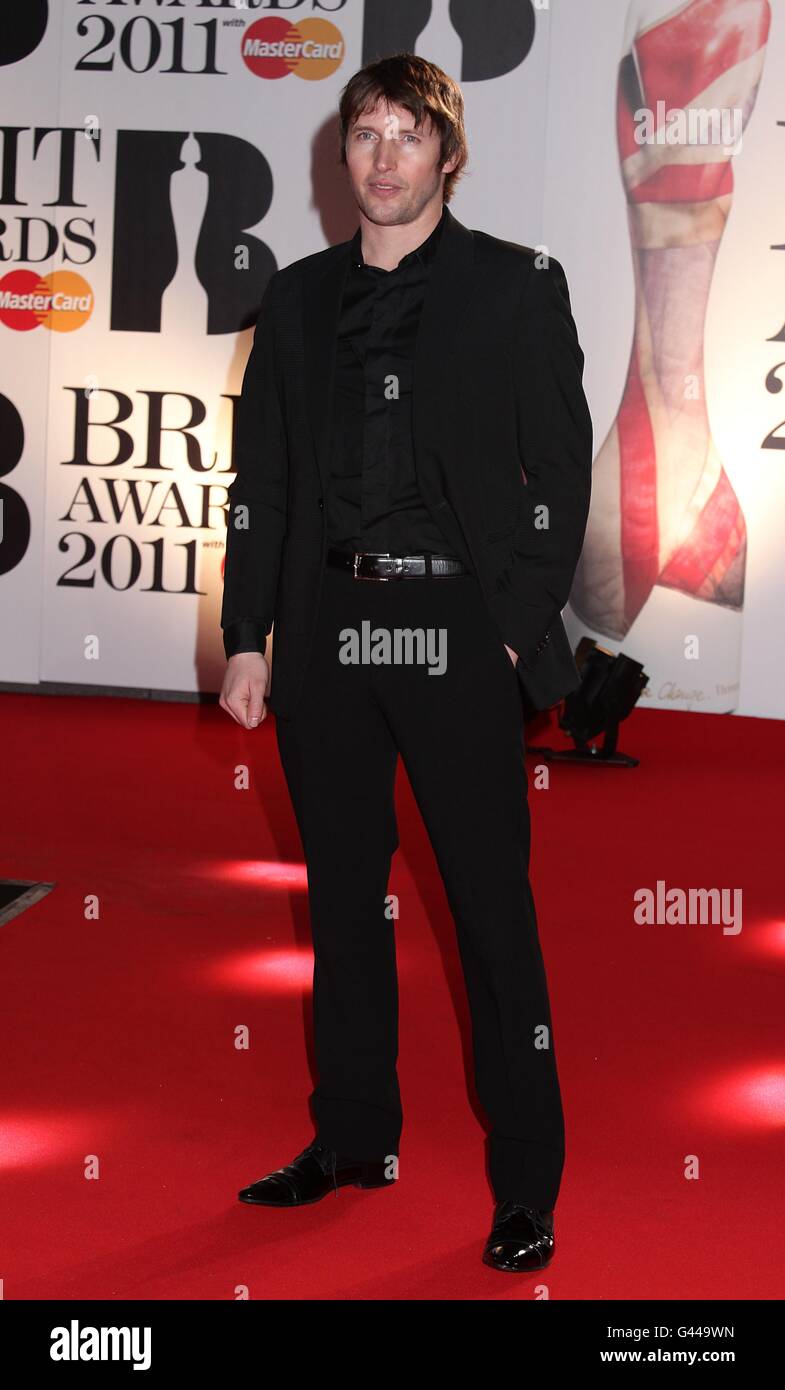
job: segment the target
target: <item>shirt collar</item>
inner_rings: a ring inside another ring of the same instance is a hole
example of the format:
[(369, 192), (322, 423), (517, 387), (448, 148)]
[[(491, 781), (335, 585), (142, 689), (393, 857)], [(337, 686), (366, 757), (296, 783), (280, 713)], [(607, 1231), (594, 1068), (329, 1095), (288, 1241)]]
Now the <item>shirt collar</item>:
[[(436, 253), (445, 222), (446, 204), (443, 204), (442, 213), (439, 221), (425, 241), (401, 259), (397, 268), (408, 264), (417, 258), (426, 266), (431, 262)], [(365, 263), (362, 258), (361, 237), (361, 230), (359, 226), (350, 243), (351, 262), (355, 266), (365, 267)]]

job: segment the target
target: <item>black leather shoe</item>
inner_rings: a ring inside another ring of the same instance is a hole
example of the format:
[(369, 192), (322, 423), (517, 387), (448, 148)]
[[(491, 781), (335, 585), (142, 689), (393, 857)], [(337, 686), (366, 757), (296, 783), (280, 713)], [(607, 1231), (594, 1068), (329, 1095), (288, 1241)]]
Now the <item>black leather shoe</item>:
[(280, 1207), (290, 1207), (317, 1202), (329, 1192), (348, 1185), (364, 1188), (389, 1187), (395, 1180), (384, 1175), (390, 1158), (370, 1161), (354, 1159), (338, 1154), (316, 1138), (288, 1165), (267, 1175), (239, 1192), (237, 1197), (243, 1202)]
[(508, 1200), (497, 1203), (494, 1214), (492, 1229), (483, 1254), (483, 1262), (492, 1267), (507, 1272), (527, 1272), (540, 1270), (550, 1263), (555, 1251), (554, 1212), (531, 1208)]

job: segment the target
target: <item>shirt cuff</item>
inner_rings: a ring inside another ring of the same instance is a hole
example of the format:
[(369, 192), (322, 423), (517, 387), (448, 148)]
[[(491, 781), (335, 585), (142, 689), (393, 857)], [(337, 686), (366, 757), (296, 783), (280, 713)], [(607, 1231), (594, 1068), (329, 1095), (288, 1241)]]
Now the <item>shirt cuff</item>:
[(238, 620), (227, 625), (223, 630), (224, 651), (227, 659), (234, 655), (245, 652), (258, 652), (264, 655), (266, 648), (266, 636), (263, 625), (259, 621), (249, 620)]

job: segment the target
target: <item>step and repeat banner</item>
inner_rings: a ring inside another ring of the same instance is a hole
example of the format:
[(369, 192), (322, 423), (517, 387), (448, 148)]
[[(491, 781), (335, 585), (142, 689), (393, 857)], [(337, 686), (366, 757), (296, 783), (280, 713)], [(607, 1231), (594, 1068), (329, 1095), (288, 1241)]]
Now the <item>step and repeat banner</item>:
[(648, 705), (785, 717), (780, 611), (785, 577), (783, 454), (785, 446), (785, 215), (780, 189), (785, 145), (785, 0), (632, 0), (394, 0), (246, 0), (10, 0), (0, 33), (2, 152), (0, 303), (0, 680), (191, 692), (218, 690), (224, 665), (219, 619), (235, 410), (260, 299), (273, 270), (353, 235), (358, 219), (338, 158), (337, 98), (354, 70), (376, 57), (406, 49), (427, 56), (459, 80), (465, 97), (471, 163), (450, 207), (465, 225), (549, 251), (564, 263), (586, 364), (584, 379), (596, 430), (593, 499), (584, 551), (566, 618), (574, 643), (584, 633), (645, 663)]

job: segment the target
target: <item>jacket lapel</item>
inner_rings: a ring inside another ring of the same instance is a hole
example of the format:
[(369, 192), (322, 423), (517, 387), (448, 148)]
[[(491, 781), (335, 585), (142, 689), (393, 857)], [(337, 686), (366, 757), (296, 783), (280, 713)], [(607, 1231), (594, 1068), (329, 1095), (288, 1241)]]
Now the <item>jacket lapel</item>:
[(333, 248), (335, 253), (307, 266), (303, 290), (303, 331), (307, 408), (323, 496), (327, 491), (329, 476), (330, 442), (338, 326), (344, 285), (350, 262), (350, 241)]

